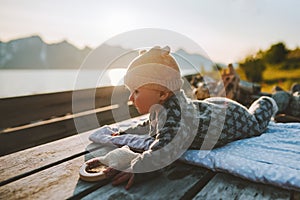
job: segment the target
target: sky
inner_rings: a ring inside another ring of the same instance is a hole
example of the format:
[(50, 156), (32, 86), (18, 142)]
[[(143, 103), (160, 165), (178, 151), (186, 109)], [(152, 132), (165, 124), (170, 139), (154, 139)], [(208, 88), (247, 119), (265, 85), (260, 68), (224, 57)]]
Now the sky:
[(273, 44), (283, 41), (290, 50), (300, 46), (300, 0), (162, 0), (84, 0), (0, 0), (0, 40), (4, 42), (33, 35), (40, 35), (46, 43), (55, 43), (66, 40), (80, 48), (87, 46), (95, 48), (116, 35), (137, 29), (147, 28), (164, 29), (176, 32), (189, 38), (199, 45), (213, 61), (226, 64), (240, 61), (248, 55), (253, 54), (259, 50), (266, 50)]

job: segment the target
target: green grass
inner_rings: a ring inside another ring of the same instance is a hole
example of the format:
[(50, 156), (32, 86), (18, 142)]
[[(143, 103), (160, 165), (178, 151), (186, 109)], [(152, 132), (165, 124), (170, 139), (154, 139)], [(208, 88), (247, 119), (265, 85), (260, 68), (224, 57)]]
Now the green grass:
[(273, 88), (276, 86), (278, 86), (282, 88), (287, 91), (289, 91), (293, 83), (297, 82), (300, 83), (300, 69), (288, 70), (280, 70), (272, 68), (267, 68), (263, 73), (263, 79), (264, 79), (263, 83), (261, 83), (262, 88), (262, 92), (266, 92), (271, 93)]
[[(272, 89), (276, 86), (278, 86), (282, 88), (287, 91), (289, 91), (293, 83), (297, 82), (300, 83), (300, 69), (288, 70), (280, 70), (275, 68), (277, 67), (268, 67), (263, 73), (263, 79), (262, 83), (258, 83), (260, 84), (262, 88), (262, 92), (272, 93)], [(243, 80), (247, 81), (245, 74), (241, 69), (237, 68), (236, 71), (239, 75), (241, 80)]]
[(300, 79), (300, 69), (288, 70), (281, 70), (269, 68), (267, 68), (263, 73), (263, 78), (265, 81), (272, 80), (290, 79)]

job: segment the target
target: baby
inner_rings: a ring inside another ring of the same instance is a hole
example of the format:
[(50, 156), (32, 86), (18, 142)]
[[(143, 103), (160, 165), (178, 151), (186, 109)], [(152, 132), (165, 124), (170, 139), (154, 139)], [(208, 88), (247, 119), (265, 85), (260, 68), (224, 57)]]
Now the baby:
[(269, 97), (261, 97), (253, 103), (249, 109), (238, 103), (229, 99), (219, 97), (209, 98), (201, 101), (188, 99), (181, 88), (183, 83), (177, 62), (170, 53), (170, 47), (161, 48), (156, 46), (148, 51), (141, 51), (139, 56), (132, 61), (127, 70), (124, 80), (125, 85), (131, 92), (130, 99), (140, 114), (150, 113), (149, 118), (149, 123), (141, 127), (132, 128), (125, 131), (127, 133), (137, 132), (139, 130), (147, 131), (152, 140), (148, 149), (131, 160), (128, 167), (125, 171), (118, 173), (113, 168), (109, 168), (104, 172), (109, 176), (113, 176), (113, 185), (117, 185), (127, 181), (126, 189), (129, 189), (133, 183), (136, 176), (140, 173), (155, 171), (167, 166), (177, 159), (189, 148), (196, 149), (204, 149), (208, 150), (213, 148), (222, 146), (230, 142), (241, 139), (260, 135), (265, 131), (271, 118), (277, 111), (277, 106), (275, 101)]

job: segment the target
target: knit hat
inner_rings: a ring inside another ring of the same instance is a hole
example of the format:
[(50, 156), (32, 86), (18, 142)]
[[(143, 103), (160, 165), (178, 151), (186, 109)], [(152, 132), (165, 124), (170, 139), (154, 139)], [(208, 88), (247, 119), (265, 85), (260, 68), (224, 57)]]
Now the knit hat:
[(124, 78), (124, 83), (131, 91), (143, 86), (149, 89), (154, 89), (162, 91), (168, 90), (175, 91), (180, 90), (183, 83), (178, 65), (176, 61), (170, 53), (170, 48), (167, 46), (163, 48), (156, 46), (148, 51), (144, 50), (140, 51), (140, 55), (131, 62), (128, 67), (127, 72)]

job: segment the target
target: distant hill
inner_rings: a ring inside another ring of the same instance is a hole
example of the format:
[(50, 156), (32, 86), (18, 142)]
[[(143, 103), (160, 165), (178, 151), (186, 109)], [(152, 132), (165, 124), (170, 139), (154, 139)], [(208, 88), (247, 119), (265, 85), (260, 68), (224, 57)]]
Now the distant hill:
[(66, 41), (54, 44), (48, 44), (43, 41), (39, 36), (33, 36), (31, 37), (23, 38), (10, 41), (6, 43), (0, 41), (0, 69), (71, 69), (78, 68), (86, 56), (91, 50), (90, 48), (86, 47), (85, 49), (81, 50)]
[[(86, 57), (93, 49), (87, 47), (83, 49), (79, 49), (66, 41), (63, 41), (59, 43), (51, 44), (46, 43), (38, 36), (32, 36), (30, 37), (18, 39), (7, 42), (0, 42), (0, 69), (78, 69)], [(107, 67), (108, 64), (113, 65), (110, 67), (126, 67), (131, 60), (137, 55), (136, 52), (126, 54), (125, 56), (115, 62), (111, 63), (111, 60), (122, 54), (131, 51), (118, 46), (103, 45), (103, 48), (99, 51), (97, 55), (93, 56), (91, 68)], [(194, 65), (199, 70), (205, 68), (205, 70), (211, 69), (213, 63), (209, 60), (201, 55), (188, 53), (182, 49), (180, 49), (173, 54), (180, 65), (182, 69), (188, 69), (191, 65), (185, 61), (185, 59)], [(100, 59), (102, 63), (98, 63)]]
[(205, 57), (201, 55), (197, 54), (192, 54), (188, 53), (184, 50), (183, 49), (179, 49), (173, 54), (179, 64), (183, 70), (190, 69), (191, 69), (192, 66), (195, 70), (202, 71), (200, 70), (210, 71), (212, 70), (212, 66), (216, 64), (212, 62), (212, 61)]

